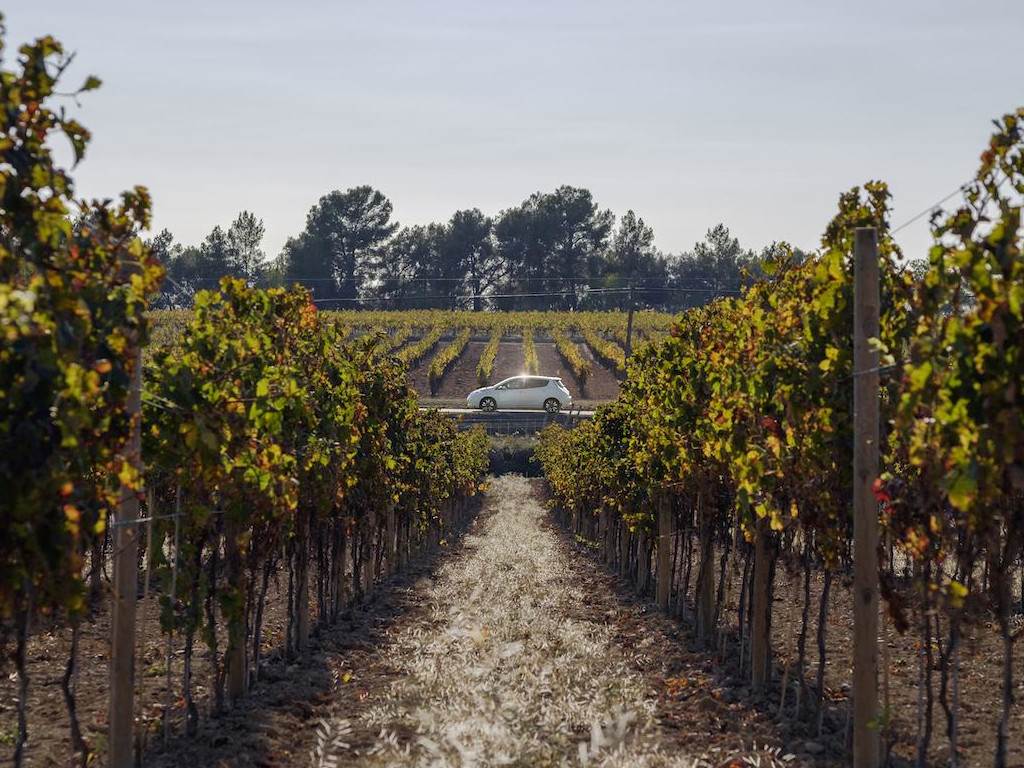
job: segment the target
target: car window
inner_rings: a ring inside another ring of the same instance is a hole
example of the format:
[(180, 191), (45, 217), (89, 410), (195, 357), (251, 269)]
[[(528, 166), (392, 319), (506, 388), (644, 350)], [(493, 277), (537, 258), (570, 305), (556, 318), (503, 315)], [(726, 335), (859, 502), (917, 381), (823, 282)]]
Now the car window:
[(512, 378), (507, 381), (507, 389), (523, 389), (524, 378)]
[(541, 388), (546, 386), (548, 382), (548, 379), (538, 378), (530, 378), (526, 380), (528, 381), (527, 388)]

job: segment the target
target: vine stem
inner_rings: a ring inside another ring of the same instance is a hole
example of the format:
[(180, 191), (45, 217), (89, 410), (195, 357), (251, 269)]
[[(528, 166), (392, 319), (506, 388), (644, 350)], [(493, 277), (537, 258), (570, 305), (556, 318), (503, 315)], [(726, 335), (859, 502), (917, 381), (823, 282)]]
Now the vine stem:
[(13, 762), (15, 768), (20, 768), (23, 764), (25, 746), (28, 740), (27, 717), (27, 711), (29, 683), (26, 661), (26, 656), (32, 599), (31, 592), (31, 585), (26, 583), (21, 608), (18, 612), (17, 621), (18, 634), (15, 661), (18, 678), (18, 733)]
[(77, 618), (72, 620), (71, 633), (71, 646), (61, 685), (69, 720), (70, 729), (73, 748), (80, 756), (80, 765), (85, 768), (89, 760), (89, 748), (82, 735), (77, 713), (74, 682), (77, 675), (77, 660), (80, 630), (80, 625)]
[(174, 631), (174, 618), (176, 614), (176, 596), (178, 569), (178, 562), (180, 551), (180, 527), (182, 490), (180, 483), (175, 487), (174, 541), (170, 593), (169, 597), (172, 622), (167, 634), (165, 654), (166, 682), (164, 697), (163, 726), (163, 737), (165, 744), (169, 741), (170, 733), (170, 716), (172, 696), (172, 647)]

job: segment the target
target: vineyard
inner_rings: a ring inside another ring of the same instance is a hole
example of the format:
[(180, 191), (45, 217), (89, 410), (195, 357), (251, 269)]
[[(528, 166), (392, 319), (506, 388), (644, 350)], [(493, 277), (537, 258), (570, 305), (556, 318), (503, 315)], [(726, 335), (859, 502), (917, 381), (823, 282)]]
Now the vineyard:
[[(1024, 228), (1024, 108), (1000, 119), (976, 174), (951, 212), (935, 212), (927, 268), (913, 270), (894, 240), (887, 185), (876, 181), (846, 192), (813, 255), (776, 243), (757, 266), (764, 280), (674, 318), (651, 312), (330, 311), (301, 286), (263, 289), (227, 276), (186, 310), (152, 311), (165, 269), (139, 235), (151, 225), (151, 200), (142, 186), (111, 200), (81, 201), (50, 144), (63, 137), (80, 161), (91, 136), (56, 103), (69, 59), (58, 41), (45, 37), (20, 49), (15, 70), (1, 72), (4, 130), (0, 149), (0, 652), (0, 753), (15, 765), (335, 765), (830, 766), (1024, 766)], [(561, 376), (580, 400), (599, 405), (594, 419), (494, 442), (432, 406), (461, 403), (469, 390), (520, 373)], [(518, 470), (531, 452), (544, 479), (499, 473), (503, 460)], [(73, 97), (100, 86), (91, 76)]]
[[(628, 316), (622, 312), (455, 312), (439, 310), (377, 311), (327, 311), (323, 313), (337, 325), (340, 335), (348, 339), (373, 339), (378, 354), (395, 354), (409, 367), (409, 382), (421, 397), (461, 406), (468, 391), (523, 372), (562, 377), (576, 399), (588, 402), (608, 402), (616, 397), (625, 366)], [(634, 348), (667, 335), (672, 317), (649, 311), (637, 311), (634, 318), (631, 343)], [(151, 344), (158, 347), (175, 340), (188, 314), (180, 311), (160, 311), (152, 313), (154, 329)]]
[[(881, 738), (885, 761), (930, 765), (1024, 765), (1024, 711), (1020, 708), (1024, 619), (1024, 313), (1024, 258), (1020, 215), (1024, 181), (1024, 110), (1003, 118), (958, 209), (935, 217), (928, 272), (915, 281), (889, 233), (888, 189), (877, 181), (843, 195), (817, 256), (798, 264), (785, 246), (766, 267), (770, 277), (742, 295), (685, 313), (672, 328), (671, 338), (636, 352), (617, 400), (574, 431), (550, 427), (537, 450), (565, 524), (667, 612), (690, 623), (697, 639), (771, 708), (792, 738), (805, 737), (822, 760), (848, 754), (855, 716), (851, 693), (857, 602), (879, 588), (884, 604), (880, 637), (881, 704), (866, 726)], [(858, 550), (857, 474), (855, 401), (881, 404), (870, 442), (881, 449), (881, 473), (873, 482), (864, 520), (882, 532), (876, 549)], [(855, 278), (868, 262), (879, 266), (873, 302), (879, 325), (857, 350), (853, 334), (871, 305), (855, 299)], [(864, 557), (879, 560), (863, 586), (855, 566)], [(873, 765), (876, 758), (863, 754), (854, 764)]]
[[(336, 321), (317, 310), (303, 289), (258, 291), (229, 278), (166, 327), (156, 324), (155, 343), (147, 345), (146, 303), (162, 273), (135, 233), (149, 222), (149, 198), (140, 187), (117, 203), (75, 203), (71, 177), (54, 164), (46, 138), (54, 131), (67, 135), (80, 156), (89, 136), (82, 127), (39, 104), (57, 87), (50, 64), (61, 59), (61, 46), (48, 38), (22, 49), (22, 72), (4, 74), (8, 140), (4, 147), (3, 230), (18, 248), (0, 250), (0, 295), (5, 343), (0, 357), (3, 443), (0, 596), (4, 648), (13, 643), (15, 728), (3, 732), (17, 766), (24, 762), (29, 741), (29, 708), (47, 713), (50, 702), (32, 702), (28, 655), (38, 659), (51, 634), (66, 629), (60, 686), (73, 753), (86, 765), (99, 748), (93, 735), (104, 704), (80, 678), (94, 679), (95, 642), (86, 658), (79, 652), (82, 627), (109, 610), (109, 761), (123, 765), (154, 734), (195, 733), (201, 720), (196, 691), (204, 691), (203, 712), (215, 716), (242, 700), (263, 675), (269, 653), (292, 664), (308, 658), (311, 635), (337, 622), (351, 606), (369, 600), (378, 583), (454, 535), (469, 515), (487, 467), (487, 440), (480, 430), (457, 432), (451, 419), (419, 411), (399, 357), (379, 354), (372, 339), (346, 343)], [(137, 639), (164, 636), (164, 649), (144, 648), (149, 663), (140, 679), (134, 672)], [(87, 727), (82, 725), (79, 695), (88, 696)]]

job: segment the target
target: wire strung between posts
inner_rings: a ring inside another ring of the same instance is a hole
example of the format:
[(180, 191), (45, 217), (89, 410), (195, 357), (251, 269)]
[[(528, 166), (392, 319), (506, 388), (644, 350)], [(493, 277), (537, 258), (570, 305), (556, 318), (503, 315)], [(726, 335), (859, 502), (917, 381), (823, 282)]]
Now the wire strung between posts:
[(890, 234), (895, 234), (926, 215), (935, 211), (943, 204), (956, 195), (962, 193), (969, 187), (973, 180), (962, 184), (939, 200), (921, 211), (899, 225), (890, 230)]
[(843, 381), (847, 381), (857, 377), (877, 373), (883, 375), (903, 369), (902, 368), (902, 363), (894, 363), (896, 364), (885, 365), (854, 372), (840, 380)]
[[(972, 178), (955, 189), (939, 200), (904, 222), (897, 226), (890, 229), (890, 234), (895, 234), (926, 215), (938, 211), (940, 206), (956, 195), (966, 192), (973, 184), (977, 183), (977, 179)], [(1003, 177), (996, 185), (996, 189), (1001, 188), (1011, 177), (1005, 173)]]
[[(175, 519), (183, 518), (184, 516), (180, 511), (174, 513), (162, 515), (156, 515), (126, 520), (117, 520), (108, 525), (112, 528), (122, 526), (136, 525), (152, 521)], [(225, 514), (224, 510), (213, 510), (206, 513), (211, 516), (215, 516)]]

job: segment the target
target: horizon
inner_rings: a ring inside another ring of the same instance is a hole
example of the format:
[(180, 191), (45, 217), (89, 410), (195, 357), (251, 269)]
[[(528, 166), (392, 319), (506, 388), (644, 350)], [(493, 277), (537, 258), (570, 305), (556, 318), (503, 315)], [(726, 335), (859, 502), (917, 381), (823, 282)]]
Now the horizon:
[[(227, 227), (240, 210), (250, 210), (265, 222), (264, 253), (273, 260), (287, 239), (302, 231), (308, 209), (328, 191), (369, 184), (388, 196), (401, 226), (445, 221), (457, 210), (476, 207), (491, 216), (562, 184), (585, 187), (618, 218), (631, 208), (654, 229), (656, 248), (669, 255), (687, 252), (717, 223), (724, 223), (747, 250), (783, 240), (813, 251), (842, 191), (872, 179), (887, 181), (893, 194), (892, 224), (897, 227), (952, 192), (972, 176), (992, 120), (1013, 108), (995, 80), (978, 73), (1012, 67), (1016, 24), (990, 28), (977, 7), (913, 2), (894, 9), (879, 4), (839, 10), (794, 1), (770, 10), (742, 2), (721, 10), (648, 1), (640, 14), (610, 3), (584, 4), (575, 0), (550, 9), (535, 3), (510, 9), (481, 8), (462, 1), (429, 8), (406, 2), (380, 7), (310, 5), (306, 15), (267, 3), (144, 9), (118, 1), (99, 10), (15, 2), (5, 16), (11, 48), (50, 32), (77, 55), (67, 82), (95, 73), (104, 85), (69, 107), (96, 137), (77, 172), (79, 196), (111, 197), (135, 184), (147, 185), (154, 197), (153, 233), (165, 228), (183, 245), (197, 244), (215, 226)], [(973, 25), (991, 41), (984, 63), (948, 55)], [(921, 258), (930, 240), (926, 215), (896, 235), (908, 258)], [(1024, 23), (1024, 7), (994, 1), (985, 6)]]

